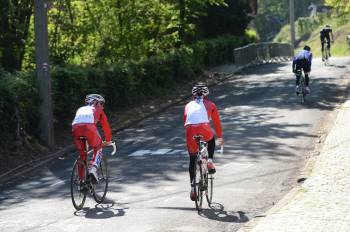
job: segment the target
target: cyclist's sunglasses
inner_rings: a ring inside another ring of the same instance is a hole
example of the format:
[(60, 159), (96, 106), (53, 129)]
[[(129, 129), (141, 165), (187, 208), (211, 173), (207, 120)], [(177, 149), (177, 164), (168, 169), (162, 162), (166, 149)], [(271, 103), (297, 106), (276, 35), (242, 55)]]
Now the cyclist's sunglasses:
[(97, 102), (102, 106), (104, 106), (104, 102)]

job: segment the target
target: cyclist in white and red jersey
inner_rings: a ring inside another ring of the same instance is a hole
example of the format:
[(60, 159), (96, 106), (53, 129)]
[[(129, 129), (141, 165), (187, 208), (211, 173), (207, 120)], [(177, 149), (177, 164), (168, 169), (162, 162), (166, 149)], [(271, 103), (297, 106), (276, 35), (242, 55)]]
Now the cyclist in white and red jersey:
[(209, 88), (202, 83), (199, 83), (192, 88), (192, 94), (194, 99), (188, 103), (185, 107), (184, 116), (184, 123), (186, 135), (186, 140), (188, 152), (190, 156), (189, 173), (190, 176), (191, 190), (190, 196), (191, 200), (195, 200), (196, 196), (194, 188), (192, 184), (194, 178), (196, 155), (198, 151), (198, 146), (197, 142), (192, 137), (198, 134), (202, 135), (204, 140), (208, 143), (208, 171), (212, 174), (216, 172), (215, 167), (213, 162), (213, 158), (215, 147), (215, 137), (211, 129), (210, 120), (213, 122), (214, 127), (218, 140), (219, 145), (223, 145), (222, 130), (219, 114), (216, 105), (211, 101), (207, 99), (209, 92)]
[(112, 138), (112, 133), (106, 116), (103, 110), (104, 108), (105, 99), (101, 95), (97, 94), (88, 94), (85, 99), (86, 106), (80, 107), (77, 111), (74, 119), (72, 123), (72, 133), (74, 142), (76, 147), (79, 152), (80, 156), (83, 160), (87, 159), (85, 152), (84, 154), (85, 143), (79, 138), (83, 136), (86, 137), (89, 145), (93, 150), (93, 156), (91, 161), (91, 167), (89, 164), (89, 172), (95, 179), (97, 182), (97, 168), (101, 162), (102, 156), (102, 140), (97, 128), (97, 123), (100, 123), (104, 132), (106, 144), (110, 142)]

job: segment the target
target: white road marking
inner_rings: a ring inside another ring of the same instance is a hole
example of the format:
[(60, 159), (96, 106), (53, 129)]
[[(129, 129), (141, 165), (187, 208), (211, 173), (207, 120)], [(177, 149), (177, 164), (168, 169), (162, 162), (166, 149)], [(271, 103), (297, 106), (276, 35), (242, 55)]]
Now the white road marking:
[(128, 156), (142, 156), (148, 154), (152, 153), (151, 152), (151, 150), (140, 150), (136, 151), (133, 153)]
[(173, 150), (173, 151), (166, 153), (169, 154), (181, 154), (185, 151), (181, 150)]
[(163, 155), (171, 151), (173, 149), (159, 149), (151, 153), (151, 155)]
[(136, 151), (129, 155), (130, 156), (135, 157), (147, 155), (166, 155), (183, 154), (187, 154), (187, 151), (175, 149), (176, 150), (170, 149), (159, 149), (157, 150), (153, 150), (155, 151), (149, 150), (140, 150)]
[(67, 180), (61, 180), (57, 182), (50, 185), (50, 187), (52, 187), (59, 184), (64, 184), (65, 181), (69, 181)]

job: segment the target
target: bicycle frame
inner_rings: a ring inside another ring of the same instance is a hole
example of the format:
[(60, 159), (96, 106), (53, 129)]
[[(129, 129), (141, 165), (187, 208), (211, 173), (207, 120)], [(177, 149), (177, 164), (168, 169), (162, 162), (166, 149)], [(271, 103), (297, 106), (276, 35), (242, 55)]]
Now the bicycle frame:
[(330, 52), (329, 45), (330, 45), (330, 41), (329, 41), (325, 39), (324, 41), (323, 39), (322, 46), (323, 44), (322, 48), (323, 46), (322, 55), (323, 61), (325, 65), (328, 65), (329, 56)]
[[(209, 205), (210, 205), (212, 200), (213, 186), (213, 179), (212, 175), (209, 174), (207, 165), (208, 161), (207, 142), (206, 142), (202, 140), (202, 136), (194, 136), (194, 139), (196, 139), (198, 146), (198, 151), (196, 159), (194, 184), (193, 182), (197, 197), (195, 201), (196, 208), (199, 212), (201, 210), (202, 206), (203, 197), (203, 193), (205, 193), (208, 204)], [(197, 179), (198, 176), (198, 181)]]
[(203, 141), (200, 141), (199, 144), (199, 148), (201, 148), (198, 153), (197, 156), (197, 162), (199, 163), (202, 170), (202, 173), (205, 174), (208, 172), (207, 165), (208, 156), (207, 155), (207, 143)]
[(296, 73), (296, 74), (299, 78), (299, 95), (301, 104), (304, 104), (305, 100), (306, 92), (305, 86), (306, 88), (306, 82), (305, 77), (303, 73), (305, 71), (301, 70), (297, 70)]

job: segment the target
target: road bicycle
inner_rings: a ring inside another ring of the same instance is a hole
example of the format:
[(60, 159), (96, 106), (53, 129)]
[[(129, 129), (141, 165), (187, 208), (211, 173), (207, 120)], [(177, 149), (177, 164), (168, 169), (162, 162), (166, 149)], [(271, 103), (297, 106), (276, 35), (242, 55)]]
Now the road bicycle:
[(195, 166), (195, 174), (194, 179), (192, 185), (194, 189), (196, 196), (195, 201), (196, 209), (200, 212), (202, 208), (203, 196), (205, 194), (208, 205), (210, 206), (212, 202), (213, 194), (213, 185), (214, 179), (213, 175), (209, 173), (207, 165), (208, 161), (207, 142), (203, 141), (203, 136), (199, 135), (195, 135), (193, 138), (195, 139), (198, 145), (199, 151), (198, 150)]
[(323, 43), (322, 58), (322, 60), (325, 66), (327, 66), (329, 63), (329, 57), (330, 53), (329, 44), (330, 42), (325, 40), (321, 43)]
[(305, 77), (302, 70), (300, 69), (301, 70), (296, 70), (296, 76), (300, 78), (299, 80), (299, 84), (298, 95), (300, 98), (300, 103), (303, 104), (305, 103), (305, 100), (307, 92), (305, 86), (306, 88), (306, 84)]
[[(79, 210), (83, 208), (88, 192), (90, 193), (98, 204), (102, 203), (105, 199), (108, 187), (109, 171), (108, 167), (108, 163), (105, 155), (103, 155), (97, 171), (98, 180), (96, 181), (90, 174), (89, 176), (88, 167), (89, 162), (88, 158), (90, 154), (90, 157), (93, 151), (89, 149), (89, 145), (87, 141), (86, 137), (80, 137), (80, 140), (85, 144), (84, 151), (86, 159), (84, 160), (79, 156), (75, 161), (73, 167), (71, 175), (71, 197), (73, 205), (76, 210)], [(114, 141), (110, 143), (103, 143), (102, 147), (111, 146), (114, 148), (110, 155), (114, 155), (116, 151), (116, 146)]]

